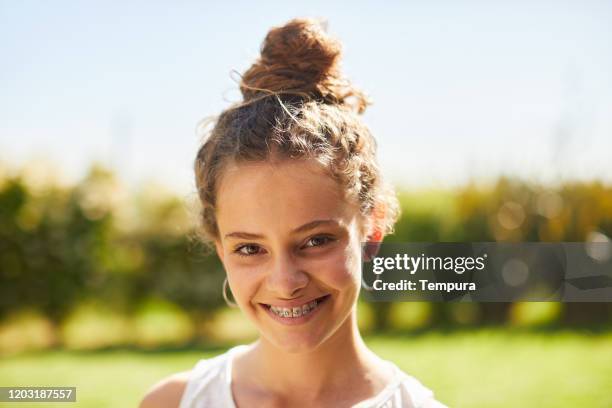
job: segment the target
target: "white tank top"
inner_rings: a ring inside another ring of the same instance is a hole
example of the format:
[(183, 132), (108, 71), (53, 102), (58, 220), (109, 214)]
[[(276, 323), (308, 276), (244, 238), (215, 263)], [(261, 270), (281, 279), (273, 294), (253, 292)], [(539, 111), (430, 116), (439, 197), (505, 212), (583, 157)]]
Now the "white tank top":
[[(231, 389), (232, 363), (234, 355), (250, 347), (245, 345), (241, 345), (232, 348), (225, 353), (213, 358), (199, 360), (191, 372), (188, 382), (180, 402), (179, 408), (236, 408), (233, 399)], [(445, 406), (434, 399), (432, 391), (424, 386), (415, 378), (406, 374), (391, 362), (387, 362), (394, 368), (395, 374), (393, 381), (389, 384), (376, 396), (360, 402), (352, 408), (445, 408)]]

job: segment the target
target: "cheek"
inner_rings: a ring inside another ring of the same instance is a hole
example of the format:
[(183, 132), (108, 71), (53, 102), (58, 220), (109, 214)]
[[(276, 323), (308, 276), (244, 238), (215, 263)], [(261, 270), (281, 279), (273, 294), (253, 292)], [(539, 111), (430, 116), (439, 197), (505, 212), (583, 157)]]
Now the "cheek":
[(225, 267), (231, 289), (234, 296), (239, 303), (248, 303), (250, 298), (252, 298), (256, 292), (260, 284), (261, 278), (264, 274), (264, 268), (257, 266), (249, 266), (242, 264), (229, 262)]
[(360, 274), (360, 262), (359, 253), (355, 253), (353, 248), (348, 247), (335, 253), (323, 263), (315, 266), (316, 270), (323, 272), (320, 276), (320, 279), (333, 288), (343, 288), (349, 286), (353, 286), (360, 283), (361, 279)]

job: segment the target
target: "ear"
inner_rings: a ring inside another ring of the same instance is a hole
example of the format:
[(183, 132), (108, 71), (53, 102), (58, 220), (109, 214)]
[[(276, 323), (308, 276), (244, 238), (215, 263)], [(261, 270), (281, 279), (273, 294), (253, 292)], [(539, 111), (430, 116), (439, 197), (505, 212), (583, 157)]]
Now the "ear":
[(366, 243), (363, 250), (363, 257), (365, 261), (371, 261), (379, 252), (381, 243), (384, 238), (384, 233), (381, 226), (386, 214), (386, 205), (380, 201), (376, 206), (364, 224), (367, 235), (365, 239)]
[(380, 230), (376, 229), (368, 238), (364, 246), (363, 251), (363, 255), (364, 261), (368, 262), (372, 260), (379, 252), (383, 236)]

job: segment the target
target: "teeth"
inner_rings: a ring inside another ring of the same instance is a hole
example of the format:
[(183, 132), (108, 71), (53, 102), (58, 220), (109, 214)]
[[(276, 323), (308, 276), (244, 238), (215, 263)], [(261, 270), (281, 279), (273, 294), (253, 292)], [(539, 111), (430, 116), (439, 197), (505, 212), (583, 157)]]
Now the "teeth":
[(275, 306), (270, 306), (270, 310), (277, 315), (283, 317), (289, 318), (293, 318), (303, 316), (308, 314), (316, 308), (318, 304), (317, 300), (314, 300), (308, 303), (307, 303), (302, 306), (287, 308)]

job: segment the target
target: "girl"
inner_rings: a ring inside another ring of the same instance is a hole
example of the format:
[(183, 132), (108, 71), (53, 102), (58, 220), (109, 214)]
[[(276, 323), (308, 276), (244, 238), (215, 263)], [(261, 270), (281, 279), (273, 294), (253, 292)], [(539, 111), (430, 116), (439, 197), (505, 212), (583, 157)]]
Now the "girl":
[[(359, 117), (368, 104), (367, 98), (344, 78), (339, 70), (340, 46), (313, 20), (298, 19), (270, 31), (263, 44), (260, 58), (243, 75), (240, 86), (244, 101), (221, 113), (197, 155), (195, 165), (196, 179), (201, 205), (202, 237), (213, 243), (227, 273), (224, 291), (230, 289), (236, 303), (257, 328), (261, 336), (254, 344), (238, 346), (215, 358), (199, 361), (192, 371), (176, 374), (155, 385), (142, 402), (140, 407), (443, 407), (429, 389), (388, 361), (378, 358), (364, 343), (357, 327), (356, 304), (361, 284), (361, 242), (380, 242), (391, 230), (399, 212), (395, 195), (383, 184), (375, 159), (376, 142)], [(376, 252), (376, 245), (368, 245), (369, 256)]]

